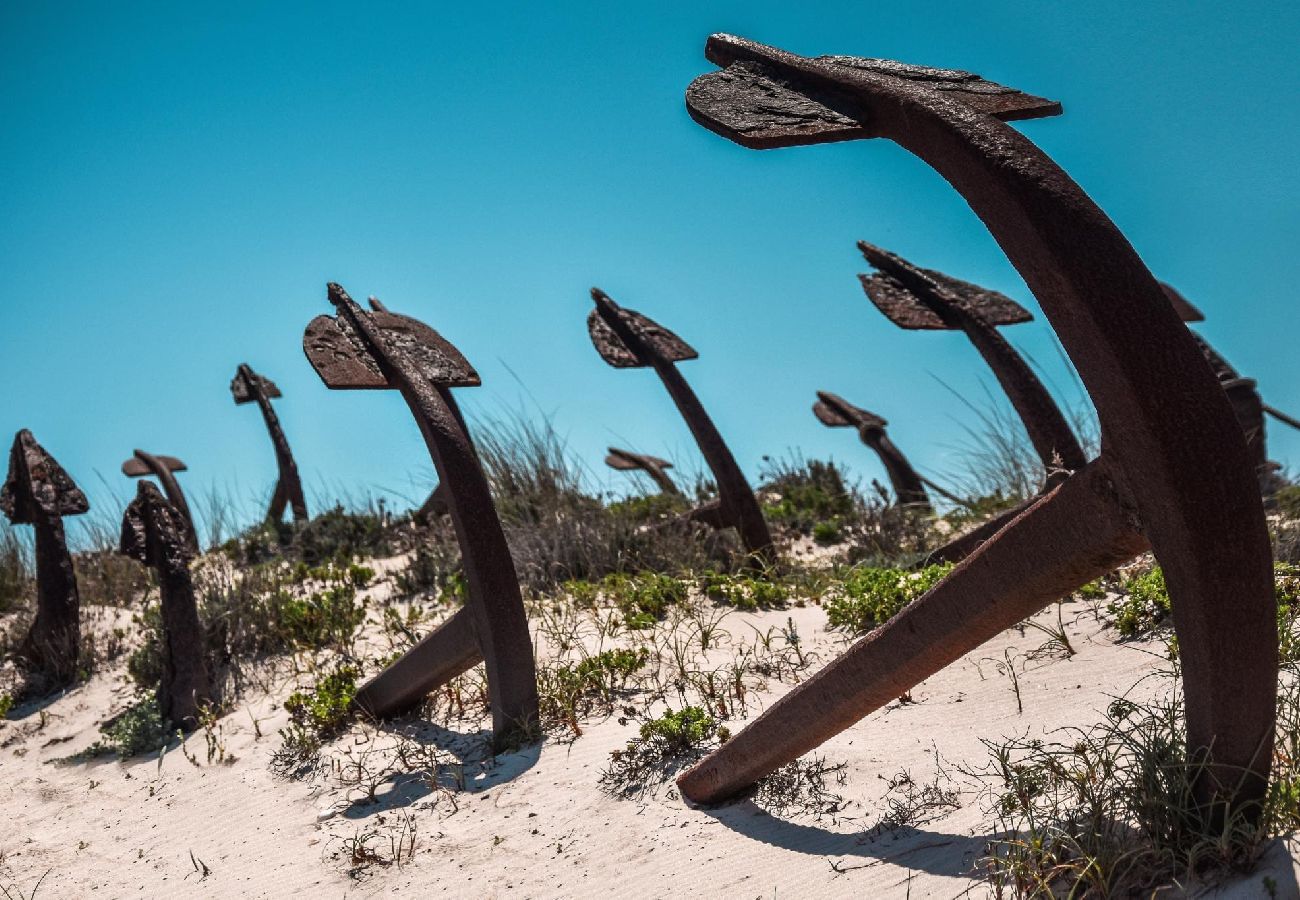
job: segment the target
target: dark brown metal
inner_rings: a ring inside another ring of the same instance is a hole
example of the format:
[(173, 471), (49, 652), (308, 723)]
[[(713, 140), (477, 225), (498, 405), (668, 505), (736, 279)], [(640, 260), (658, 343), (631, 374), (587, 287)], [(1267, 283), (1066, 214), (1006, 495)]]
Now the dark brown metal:
[(515, 569), (488, 487), (463, 424), (448, 401), (450, 387), (479, 385), (479, 377), (460, 352), (433, 330), (417, 320), (379, 308), (367, 313), (338, 284), (329, 284), (329, 298), (338, 315), (317, 317), (307, 326), (303, 346), (310, 363), (328, 387), (336, 389), (395, 389), (400, 391), (418, 425), (440, 477), (461, 550), (469, 594), (464, 607), (357, 691), (356, 707), (378, 717), (390, 717), (417, 706), (433, 689), (482, 660), (486, 663), (495, 742), (499, 745), (514, 734), (534, 728), (539, 713), (532, 645)]
[(932, 270), (920, 268), (887, 251), (862, 241), (857, 245), (869, 263), (878, 270), (875, 274), (858, 276), (868, 297), (892, 322), (906, 329), (963, 331), (992, 370), (1020, 418), (1041, 461), (1049, 484), (1082, 467), (1087, 460), (1076, 436), (1053, 398), (1020, 354), (1002, 336), (996, 327), (1033, 320), (1029, 312), (1004, 295)]
[(674, 333), (637, 312), (624, 309), (597, 287), (590, 291), (596, 307), (588, 316), (588, 330), (594, 346), (607, 363), (617, 368), (651, 367), (661, 379), (690, 430), (717, 483), (719, 502), (716, 516), (712, 511), (695, 516), (696, 520), (711, 523), (719, 522), (736, 529), (746, 550), (757, 565), (766, 567), (775, 561), (772, 537), (755, 496), (733, 455), (692, 389), (675, 367), (674, 363), (697, 358), (697, 352)]
[(197, 727), (202, 709), (213, 703), (215, 696), (206, 663), (206, 637), (199, 615), (189, 566), (193, 559), (184, 518), (151, 481), (140, 481), (135, 499), (125, 509), (119, 552), (155, 570), (159, 579), (161, 599), (163, 673), (157, 696), (162, 717), (187, 731)]
[(121, 470), (124, 475), (137, 478), (152, 475), (157, 478), (170, 504), (179, 513), (186, 532), (186, 541), (192, 553), (197, 556), (200, 552), (197, 534), (192, 515), (183, 491), (172, 473), (187, 470), (186, 464), (174, 457), (162, 455), (155, 455), (136, 449), (133, 456), (122, 464)]
[(230, 386), (236, 405), (256, 402), (261, 412), (275, 451), (278, 470), (278, 479), (266, 516), (267, 521), (280, 521), (288, 505), (296, 522), (307, 522), (309, 516), (298, 470), (287, 440), (270, 400), (281, 396), (281, 392), (272, 381), (256, 373), (247, 364), (241, 363)]
[(682, 496), (681, 491), (665, 470), (672, 467), (671, 462), (653, 456), (635, 453), (630, 451), (609, 447), (605, 462), (609, 467), (622, 471), (641, 471), (648, 475), (655, 483), (663, 494), (673, 496)]
[(785, 697), (677, 781), (684, 795), (701, 803), (721, 800), (819, 744), (991, 637), (1150, 546), (1165, 571), (1180, 648), (1190, 757), (1209, 763), (1195, 786), (1205, 815), (1217, 820), (1231, 803), (1257, 815), (1272, 756), (1278, 647), (1270, 544), (1245, 442), (1218, 382), (1162, 290), (1117, 228), (1068, 176), (1025, 137), (998, 120), (1056, 113), (1060, 106), (962, 73), (845, 57), (805, 58), (728, 35), (713, 35), (705, 54), (725, 70), (698, 78), (686, 92), (690, 114), (707, 127), (748, 147), (770, 147), (868, 136), (892, 139), (938, 170), (979, 215), (1039, 301), (1095, 404), (1102, 429), (1102, 455), (1043, 496), (956, 567), (948, 578)]
[[(1283, 484), (1276, 473), (1282, 466), (1268, 459), (1264, 418), (1265, 412), (1293, 427), (1300, 428), (1300, 423), (1263, 403), (1255, 380), (1244, 377), (1198, 333), (1189, 332), (1214, 372), (1228, 398), (1245, 437), (1262, 495), (1270, 499)], [(1170, 285), (1161, 282), (1162, 288), (1182, 320), (1187, 323), (1203, 321), (1205, 316)]]
[(35, 533), (34, 545), (37, 583), (37, 602), (35, 618), (17, 653), (30, 669), (38, 673), (53, 686), (71, 682), (77, 676), (80, 644), (79, 613), (79, 596), (73, 563), (67, 548), (62, 517), (87, 513), (89, 506), (86, 497), (62, 467), (36, 441), (29, 430), (18, 431), (11, 447), (7, 478), (0, 492), (0, 509), (14, 525), (32, 525)]
[(886, 432), (887, 421), (881, 417), (850, 404), (838, 395), (829, 392), (817, 391), (818, 400), (812, 410), (820, 421), (829, 427), (855, 427), (863, 443), (877, 453), (885, 467), (899, 505), (909, 505), (930, 511), (931, 505), (922, 480), (901, 451), (892, 443)]

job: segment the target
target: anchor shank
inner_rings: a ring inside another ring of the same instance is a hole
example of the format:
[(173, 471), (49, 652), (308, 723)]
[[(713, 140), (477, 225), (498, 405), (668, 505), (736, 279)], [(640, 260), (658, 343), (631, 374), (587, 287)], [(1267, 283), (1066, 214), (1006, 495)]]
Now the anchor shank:
[[(780, 765), (808, 752), (1001, 632), (1146, 549), (1145, 540), (1128, 525), (1116, 501), (1114, 484), (1102, 466), (1095, 462), (1048, 493), (998, 537), (967, 558), (949, 576), (877, 630), (860, 639), (848, 652), (801, 684), (678, 780), (684, 794), (696, 802), (713, 803), (733, 795)], [(1015, 583), (1008, 584), (1006, 572), (1017, 572)]]

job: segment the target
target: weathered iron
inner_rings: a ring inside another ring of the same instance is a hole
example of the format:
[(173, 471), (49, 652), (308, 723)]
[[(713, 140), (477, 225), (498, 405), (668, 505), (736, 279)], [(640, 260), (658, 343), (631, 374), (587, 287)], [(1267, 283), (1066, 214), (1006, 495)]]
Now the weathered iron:
[(246, 363), (241, 363), (230, 386), (236, 405), (256, 402), (261, 412), (275, 451), (278, 470), (278, 478), (266, 516), (267, 521), (279, 521), (283, 516), (286, 506), (290, 507), (295, 522), (307, 522), (309, 516), (298, 470), (287, 440), (270, 400), (281, 396), (281, 392), (272, 381), (256, 373)]
[(931, 505), (922, 479), (901, 451), (892, 443), (885, 430), (888, 423), (884, 418), (848, 403), (841, 397), (829, 392), (817, 391), (818, 400), (813, 407), (814, 415), (827, 427), (852, 427), (857, 429), (861, 441), (876, 452), (884, 465), (894, 491), (897, 504), (931, 510)]
[(187, 731), (197, 727), (203, 709), (213, 703), (215, 696), (207, 667), (205, 631), (199, 617), (189, 565), (193, 559), (184, 517), (150, 481), (140, 481), (136, 496), (125, 510), (119, 552), (155, 570), (160, 584), (162, 629), (162, 676), (157, 696), (162, 717)]
[(717, 483), (719, 498), (716, 504), (707, 504), (692, 513), (690, 518), (712, 526), (735, 528), (754, 564), (765, 567), (774, 561), (773, 540), (755, 496), (733, 455), (692, 389), (677, 369), (674, 363), (697, 358), (697, 352), (678, 336), (640, 313), (622, 308), (599, 288), (591, 288), (595, 308), (588, 316), (588, 331), (596, 350), (607, 363), (616, 368), (650, 367), (654, 369), (682, 415)]
[(672, 467), (671, 462), (657, 457), (620, 449), (609, 446), (605, 462), (609, 467), (622, 471), (641, 471), (648, 475), (665, 495), (674, 496), (682, 496), (681, 491), (665, 470)]
[(65, 684), (75, 678), (78, 668), (80, 641), (78, 588), (73, 563), (67, 547), (62, 517), (87, 513), (89, 506), (86, 497), (66, 472), (35, 439), (29, 430), (18, 431), (11, 447), (7, 477), (0, 491), (0, 508), (14, 525), (31, 525), (35, 533), (34, 549), (36, 566), (37, 600), (35, 619), (16, 653), (31, 670), (38, 673), (52, 685)]
[(1043, 465), (1049, 486), (1087, 463), (1076, 436), (1053, 398), (1025, 360), (1002, 336), (997, 327), (1031, 321), (1032, 315), (1006, 296), (933, 270), (920, 268), (889, 252), (860, 240), (858, 247), (877, 273), (858, 276), (867, 295), (882, 313), (899, 327), (911, 330), (962, 330), (987, 363), (1017, 412)]
[[(1264, 417), (1265, 412), (1285, 423), (1300, 429), (1300, 423), (1275, 409), (1264, 404), (1254, 379), (1245, 378), (1198, 333), (1190, 332), (1194, 340), (1209, 363), (1227, 396), (1244, 434), (1262, 495), (1270, 499), (1284, 483), (1276, 476), (1281, 464), (1268, 460)], [(1172, 286), (1162, 282), (1161, 287), (1184, 323), (1204, 321), (1205, 316)]]
[(137, 478), (152, 475), (158, 479), (169, 503), (180, 515), (185, 529), (187, 545), (193, 554), (197, 555), (200, 551), (196, 529), (185, 495), (173, 473), (187, 470), (186, 465), (180, 460), (172, 456), (155, 455), (136, 449), (133, 456), (122, 464), (121, 470), (124, 475)]
[(450, 387), (480, 385), (479, 376), (458, 350), (427, 325), (379, 306), (367, 313), (338, 284), (329, 284), (328, 295), (338, 314), (317, 316), (307, 327), (302, 344), (308, 359), (326, 386), (335, 389), (397, 389), (417, 422), (445, 490), (449, 509), (461, 550), (468, 591), (467, 604), (359, 690), (354, 705), (377, 718), (389, 717), (415, 707), (434, 689), (483, 660), (486, 664), (495, 743), (501, 745), (519, 733), (531, 732), (538, 719), (538, 702), (534, 657), (517, 576), (488, 487), (462, 423), (450, 402)]
[(850, 57), (805, 58), (729, 35), (712, 36), (705, 55), (724, 69), (699, 77), (686, 92), (687, 109), (699, 123), (744, 146), (766, 148), (866, 137), (887, 137), (920, 157), (954, 186), (989, 229), (1038, 300), (1095, 404), (1103, 434), (1102, 455), (1048, 491), (956, 567), (946, 579), (775, 704), (677, 780), (684, 795), (700, 803), (722, 800), (818, 745), (1003, 630), (1151, 547), (1167, 579), (1182, 663), (1189, 758), (1207, 763), (1194, 787), (1204, 815), (1216, 821), (1233, 806), (1257, 816), (1271, 766), (1278, 650), (1270, 543), (1245, 441), (1213, 373), (1155, 280), (1117, 228), (1069, 176), (1005, 120), (1053, 115), (1061, 106), (962, 72)]

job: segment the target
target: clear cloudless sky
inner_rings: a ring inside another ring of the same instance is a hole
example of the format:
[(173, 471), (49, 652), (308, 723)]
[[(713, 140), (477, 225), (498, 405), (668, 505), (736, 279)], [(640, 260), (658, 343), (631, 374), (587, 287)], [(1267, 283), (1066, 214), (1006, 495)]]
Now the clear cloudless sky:
[[(893, 440), (933, 477), (961, 471), (961, 447), (974, 416), (944, 384), (978, 401), (991, 376), (960, 334), (900, 332), (865, 301), (854, 274), (866, 268), (853, 243), (865, 238), (923, 264), (1004, 291), (1038, 313), (1033, 298), (965, 203), (925, 165), (883, 140), (763, 153), (742, 150), (692, 123), (681, 99), (691, 78), (712, 68), (701, 52), (710, 32), (729, 31), (805, 54), (846, 53), (963, 69), (1064, 103), (1065, 115), (1018, 126), (1066, 168), (1116, 221), (1158, 276), (1175, 284), (1208, 315), (1199, 330), (1278, 407), (1300, 413), (1295, 292), (1300, 280), (1300, 193), (1297, 174), (1300, 5), (1275, 2), (883, 2), (501, 3), (8, 3), (0, 6), (0, 433), (27, 426), (104, 508), (133, 489), (117, 468), (135, 446), (184, 458), (191, 493), (226, 492), (255, 517), (276, 474), (258, 412), (234, 406), (226, 385), (242, 360), (276, 381), (286, 395), (277, 405), (311, 495), (388, 496), (397, 508), (419, 499), (434, 480), (417, 430), (395, 392), (327, 392), (300, 351), (306, 321), (327, 309), (327, 280), (425, 321), (454, 342), (480, 371), (484, 387), (457, 393), (470, 416), (547, 415), (590, 466), (594, 486), (624, 487), (599, 461), (610, 442), (675, 458), (688, 471), (700, 467), (688, 434), (652, 372), (609, 369), (595, 354), (584, 329), (592, 284), (674, 329), (702, 353), (682, 368), (751, 476), (767, 454), (839, 459), (864, 478), (884, 473), (851, 432), (822, 428), (809, 412), (815, 389), (829, 389), (890, 419)], [(1042, 317), (1007, 334), (1036, 360), (1067, 403), (1077, 396)], [(1296, 471), (1300, 434), (1270, 421), (1270, 453)]]

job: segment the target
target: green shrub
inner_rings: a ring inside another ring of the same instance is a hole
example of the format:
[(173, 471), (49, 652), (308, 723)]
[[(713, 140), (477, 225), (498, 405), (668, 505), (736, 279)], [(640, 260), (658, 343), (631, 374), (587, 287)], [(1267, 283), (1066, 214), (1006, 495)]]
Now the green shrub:
[(1278, 511), (1285, 519), (1300, 519), (1300, 485), (1288, 485), (1278, 490), (1274, 497)]
[(854, 495), (845, 484), (843, 475), (835, 463), (811, 460), (805, 464), (767, 461), (764, 477), (763, 495), (771, 498), (763, 507), (764, 515), (770, 522), (803, 532), (811, 532), (816, 526), (853, 516), (856, 505)]
[(598, 707), (606, 711), (611, 710), (616, 694), (626, 688), (628, 680), (647, 663), (648, 653), (646, 647), (635, 650), (627, 649), (608, 650), (574, 663), (563, 663), (554, 668), (543, 668), (537, 673), (542, 719), (569, 727), (575, 735), (582, 735), (579, 720)]
[(355, 588), (348, 584), (337, 584), (321, 591), (298, 596), (283, 590), (276, 592), (267, 601), (273, 643), (282, 646), (310, 649), (331, 646), (341, 648), (349, 644), (353, 635), (365, 619), (365, 603), (358, 600)]
[(339, 504), (305, 523), (279, 522), (263, 522), (224, 544), (221, 549), (234, 560), (248, 566), (285, 557), (305, 562), (309, 566), (319, 566), (331, 561), (344, 564), (353, 559), (388, 555), (392, 549), (391, 541), (379, 515), (371, 512), (347, 512)]
[(339, 665), (325, 676), (308, 691), (295, 691), (284, 703), (284, 710), (290, 714), (290, 723), (281, 731), (282, 745), (272, 758), (272, 768), (284, 774), (290, 774), (309, 766), (317, 757), (324, 742), (340, 733), (353, 715), (352, 704), (360, 671), (353, 665)]
[(630, 575), (616, 573), (606, 577), (601, 583), (601, 592), (621, 613), (628, 628), (637, 629), (653, 627), (655, 622), (663, 618), (670, 607), (681, 603), (688, 595), (688, 584), (680, 578), (654, 573), (645, 573)]
[(718, 722), (706, 709), (698, 706), (688, 706), (679, 711), (668, 710), (661, 716), (642, 723), (638, 736), (629, 741), (624, 749), (612, 751), (610, 766), (600, 776), (601, 787), (605, 792), (626, 796), (635, 796), (665, 782), (682, 766), (698, 759), (718, 744), (730, 738), (729, 730)]
[(13, 694), (3, 691), (0, 695), (0, 720), (6, 718), (15, 705), (16, 701)]
[(1131, 578), (1123, 585), (1123, 592), (1120, 597), (1108, 604), (1107, 609), (1121, 637), (1128, 639), (1140, 637), (1153, 631), (1165, 624), (1171, 615), (1171, 604), (1162, 570), (1156, 566), (1146, 572)]
[(837, 517), (826, 521), (819, 522), (813, 526), (812, 537), (815, 543), (824, 546), (833, 545), (843, 540), (843, 534), (841, 528), (840, 521)]
[(701, 589), (711, 599), (747, 611), (762, 609), (784, 608), (790, 598), (790, 590), (786, 584), (766, 578), (742, 574), (731, 574), (708, 572), (701, 577)]
[(634, 522), (654, 522), (679, 516), (689, 511), (691, 505), (683, 496), (659, 493), (647, 495), (634, 496), (612, 502), (607, 507), (610, 514)]
[(139, 701), (101, 729), (107, 740), (91, 749), (107, 749), (116, 752), (123, 759), (155, 751), (166, 745), (174, 733), (171, 724), (162, 718), (156, 699), (150, 696)]
[(858, 567), (849, 571), (837, 588), (829, 592), (825, 605), (830, 626), (856, 633), (864, 633), (884, 624), (905, 606), (928, 591), (951, 571), (951, 564), (929, 566), (915, 570), (888, 568)]

